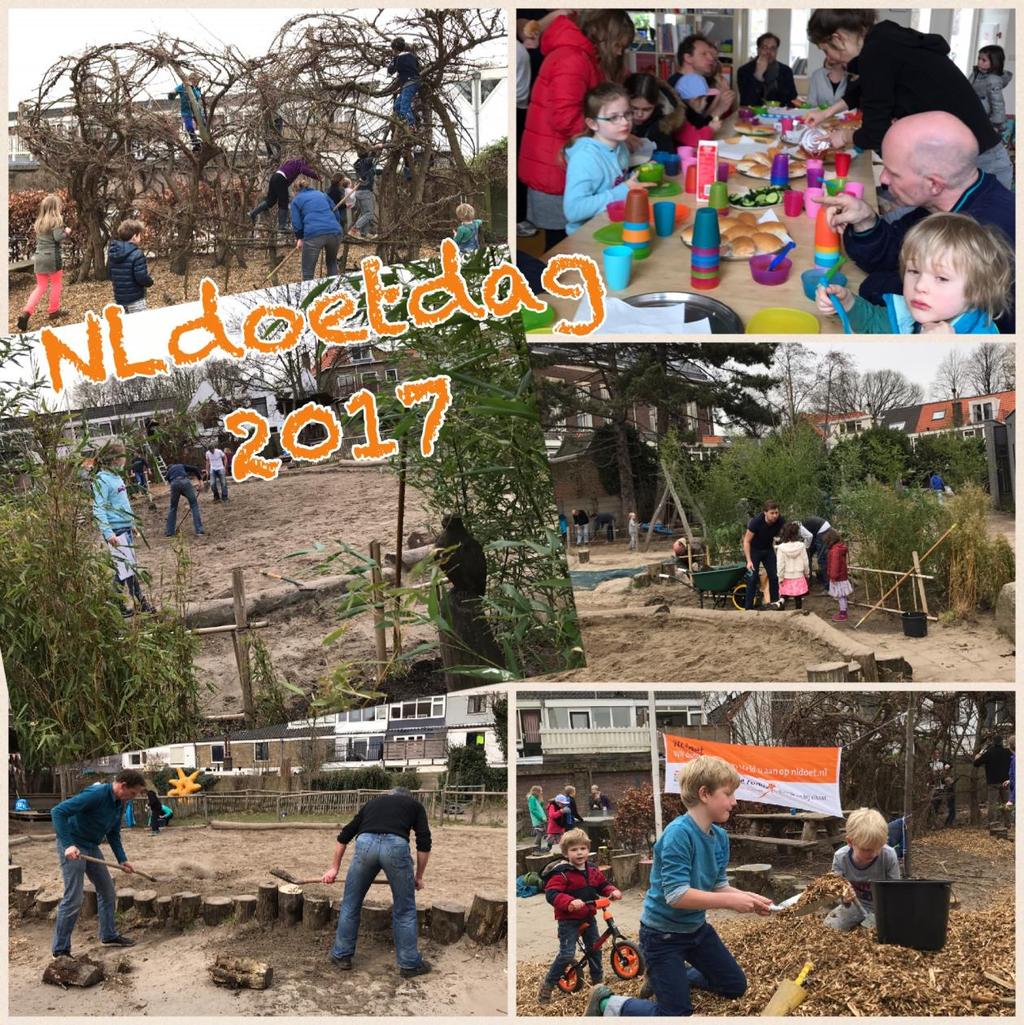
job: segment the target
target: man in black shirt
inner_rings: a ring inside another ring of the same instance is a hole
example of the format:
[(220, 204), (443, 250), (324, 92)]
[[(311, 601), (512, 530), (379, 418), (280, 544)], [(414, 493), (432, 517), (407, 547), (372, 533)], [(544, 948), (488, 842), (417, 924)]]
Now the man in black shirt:
[(745, 598), (745, 609), (751, 611), (760, 580), (759, 567), (763, 565), (768, 576), (771, 606), (779, 609), (779, 586), (775, 553), (773, 543), (785, 524), (777, 502), (771, 499), (764, 501), (762, 512), (749, 521), (743, 539), (743, 548), (746, 559), (748, 573), (747, 588)]
[(818, 516), (811, 515), (802, 519), (801, 525), (812, 537), (809, 556), (812, 560), (816, 558), (818, 567), (817, 576), (824, 590), (828, 591), (829, 583), (827, 573), (827, 550), (824, 543), (824, 538), (831, 525), (828, 520)]
[(182, 462), (176, 462), (169, 467), (165, 477), (170, 487), (170, 501), (164, 536), (171, 537), (176, 533), (177, 511), (180, 499), (183, 495), (188, 501), (192, 516), (194, 528), (197, 535), (204, 535), (204, 531), (195, 490), (189, 478), (191, 476), (202, 482), (202, 473), (198, 467)]
[(995, 736), (988, 747), (973, 760), (974, 767), (984, 766), (987, 786), (987, 818), (989, 826), (996, 824), (1003, 824), (1003, 812), (1001, 796), (1001, 786), (1009, 777), (1011, 757), (1010, 751), (1004, 746), (1001, 736)]
[[(344, 896), (339, 915), (336, 936), (330, 955), (332, 962), (343, 970), (351, 970), (363, 900), (378, 872), (383, 870), (391, 887), (393, 899), (392, 919), (397, 963), (402, 977), (409, 978), (430, 972), (432, 966), (420, 956), (417, 944), (417, 915), (414, 892), (423, 887), (423, 877), (431, 848), (431, 836), (425, 809), (404, 787), (395, 789), (368, 801), (338, 835), (332, 866), (321, 878), (325, 884), (334, 883), (348, 844), (355, 840), (355, 854), (346, 876)], [(409, 847), (409, 836), (414, 830), (416, 835), (416, 860), (415, 875)]]

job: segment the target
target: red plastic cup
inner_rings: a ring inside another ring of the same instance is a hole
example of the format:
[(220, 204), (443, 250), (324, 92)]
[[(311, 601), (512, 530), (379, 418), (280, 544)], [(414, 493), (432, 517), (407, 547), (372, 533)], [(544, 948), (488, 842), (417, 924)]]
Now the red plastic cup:
[(800, 216), (804, 209), (804, 193), (799, 190), (789, 189), (784, 193), (783, 198), (784, 213), (788, 216), (793, 217)]
[(851, 162), (851, 154), (843, 152), (835, 154), (836, 177), (845, 179), (849, 173)]
[(685, 180), (684, 189), (687, 194), (696, 194), (697, 172), (696, 161), (687, 167), (685, 175)]

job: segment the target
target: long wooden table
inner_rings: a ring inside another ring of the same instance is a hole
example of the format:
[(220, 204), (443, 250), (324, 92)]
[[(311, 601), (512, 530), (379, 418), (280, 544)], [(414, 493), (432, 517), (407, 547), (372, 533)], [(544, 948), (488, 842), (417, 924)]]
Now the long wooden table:
[(843, 818), (824, 813), (800, 812), (793, 814), (780, 812), (778, 813), (738, 813), (733, 816), (736, 821), (750, 822), (750, 833), (755, 836), (782, 837), (788, 825), (799, 823), (801, 827), (801, 841), (816, 841), (818, 828), (823, 826), (830, 841), (841, 836), (840, 829), (844, 822)]
[[(747, 261), (721, 261), (719, 287), (703, 293), (731, 307), (745, 325), (758, 310), (771, 307), (787, 307), (816, 314), (823, 333), (844, 333), (838, 317), (818, 315), (815, 305), (804, 297), (800, 274), (814, 265), (813, 244), (814, 222), (803, 213), (797, 218), (787, 217), (781, 203), (771, 207), (798, 246), (788, 254), (794, 264), (788, 280), (780, 286), (764, 286), (753, 281)], [(652, 253), (645, 261), (634, 260), (630, 284), (624, 291), (609, 291), (608, 295), (623, 298), (651, 292), (691, 292), (689, 250), (681, 241), (682, 224), (667, 238), (656, 237), (652, 224)], [(608, 245), (594, 240), (594, 232), (611, 223), (606, 212), (602, 212), (569, 237), (543, 255), (546, 260), (557, 254), (580, 253), (591, 257), (603, 268), (603, 251)], [(877, 206), (870, 150), (854, 158), (847, 179), (864, 185), (864, 198), (873, 208)], [(762, 188), (770, 183), (733, 172), (728, 181), (730, 194), (749, 188)], [(545, 297), (560, 318), (572, 320), (577, 304), (574, 299)], [(841, 269), (851, 289), (857, 291), (866, 274), (848, 260)], [(684, 192), (665, 199), (696, 209), (695, 196)], [(733, 130), (731, 120), (719, 133), (719, 138), (731, 137)], [(794, 189), (806, 191), (806, 177), (792, 181)], [(666, 180), (682, 183), (680, 175)], [(563, 280), (572, 281), (572, 275), (567, 272)], [(693, 213), (684, 223), (693, 223)]]

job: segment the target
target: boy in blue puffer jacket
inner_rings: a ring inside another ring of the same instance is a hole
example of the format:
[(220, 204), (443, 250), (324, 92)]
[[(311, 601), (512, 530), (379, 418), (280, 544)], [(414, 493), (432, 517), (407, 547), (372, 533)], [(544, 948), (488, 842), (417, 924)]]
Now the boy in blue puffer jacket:
[(569, 144), (565, 151), (567, 168), (563, 207), (567, 223), (566, 232), (571, 235), (588, 220), (604, 210), (609, 203), (624, 199), (630, 189), (647, 187), (628, 175), (629, 155), (626, 141), (632, 130), (632, 116), (629, 96), (625, 89), (612, 83), (605, 83), (588, 91), (584, 98), (584, 117), (589, 133), (578, 137)]
[(935, 213), (918, 222), (906, 234), (899, 254), (900, 272), (903, 279), (903, 294), (884, 294), (885, 306), (876, 306), (839, 285), (817, 286), (816, 302), (819, 313), (837, 315), (829, 296), (834, 295), (849, 315), (850, 325), (854, 333), (897, 334), (941, 333), (946, 334), (999, 334), (995, 322), (1012, 302), (1014, 257), (1003, 233), (964, 214)]
[(153, 286), (154, 282), (149, 274), (145, 256), (139, 246), (145, 226), (141, 221), (129, 219), (118, 224), (116, 239), (111, 240), (108, 250), (108, 271), (113, 288), (115, 302), (123, 307), (126, 314), (146, 310), (146, 289)]
[(311, 280), (314, 276), (321, 250), (325, 251), (327, 275), (334, 276), (339, 274), (338, 254), (342, 237), (341, 218), (340, 212), (327, 194), (314, 187), (315, 183), (309, 177), (299, 176), (295, 183), (295, 190), (291, 203), (291, 217), (293, 229), (297, 239), (296, 248), (301, 249), (302, 280)]

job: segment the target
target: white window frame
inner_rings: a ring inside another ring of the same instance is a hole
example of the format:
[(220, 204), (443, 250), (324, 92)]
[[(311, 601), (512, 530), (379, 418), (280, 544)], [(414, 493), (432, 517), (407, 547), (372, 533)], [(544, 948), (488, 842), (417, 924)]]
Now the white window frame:
[(386, 368), (384, 372), (385, 374), (385, 381), (392, 382), (397, 382), (399, 379), (399, 372), (397, 368)]
[(467, 698), (467, 714), (481, 714), (486, 713), (488, 706), (487, 699), (487, 695), (469, 695)]
[[(590, 709), (569, 709), (569, 729), (584, 729), (588, 730), (592, 729), (592, 718)], [(582, 726), (574, 725), (573, 720), (573, 716), (586, 716), (587, 726)]]
[(943, 408), (943, 410), (934, 411), (931, 416), (930, 420), (934, 423), (942, 420), (946, 418), (946, 412)]

